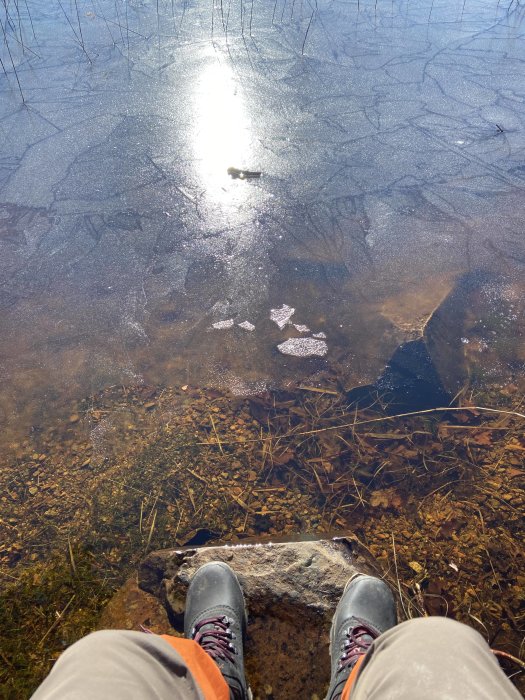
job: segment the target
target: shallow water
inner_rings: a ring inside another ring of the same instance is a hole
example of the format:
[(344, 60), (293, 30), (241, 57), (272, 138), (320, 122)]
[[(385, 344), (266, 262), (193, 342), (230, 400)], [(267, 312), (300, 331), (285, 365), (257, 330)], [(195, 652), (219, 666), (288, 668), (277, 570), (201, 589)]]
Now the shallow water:
[[(457, 330), (464, 344), (500, 363), (502, 377), (523, 366), (523, 288), (525, 197), (525, 54), (523, 10), (518, 3), (468, 0), (330, 2), (234, 0), (150, 2), (29, 0), (0, 13), (6, 34), (0, 54), (7, 73), (0, 77), (0, 417), (3, 426), (39, 426), (74, 400), (113, 384), (200, 384), (228, 387), (239, 393), (285, 384), (333, 366), (348, 387), (374, 380), (398, 344), (411, 336), (462, 275), (478, 276), (490, 292), (482, 294), (488, 327), (457, 293), (454, 302), (468, 318), (477, 342)], [(282, 354), (277, 348), (291, 338), (308, 338), (324, 332), (327, 356), (299, 357)], [(285, 305), (296, 310), (282, 328), (270, 315)], [(263, 173), (261, 177), (229, 177), (230, 167)]]

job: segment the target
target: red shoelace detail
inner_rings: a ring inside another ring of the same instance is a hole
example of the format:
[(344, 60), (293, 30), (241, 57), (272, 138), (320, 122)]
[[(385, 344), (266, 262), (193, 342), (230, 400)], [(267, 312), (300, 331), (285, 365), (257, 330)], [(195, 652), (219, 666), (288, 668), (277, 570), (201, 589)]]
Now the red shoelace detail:
[[(233, 663), (236, 651), (231, 641), (234, 637), (230, 629), (230, 621), (228, 617), (223, 616), (204, 619), (198, 622), (195, 626), (192, 633), (192, 639), (196, 642), (214, 659), (219, 658)], [(209, 629), (202, 629), (209, 625)]]
[(364, 624), (360, 624), (348, 630), (346, 634), (347, 639), (345, 640), (343, 652), (339, 661), (339, 670), (353, 666), (360, 657), (365, 654), (371, 645), (375, 638), (379, 636), (377, 632), (373, 629)]

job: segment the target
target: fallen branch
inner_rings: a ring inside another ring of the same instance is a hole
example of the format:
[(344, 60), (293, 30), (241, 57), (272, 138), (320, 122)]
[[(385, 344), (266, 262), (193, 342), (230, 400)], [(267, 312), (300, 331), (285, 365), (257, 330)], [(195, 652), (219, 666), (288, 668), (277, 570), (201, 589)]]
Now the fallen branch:
[(492, 649), (491, 650), (493, 654), (499, 657), (505, 658), (517, 664), (522, 668), (525, 669), (525, 662), (518, 658), (506, 652), (498, 650)]
[(65, 606), (59, 614), (58, 612), (57, 618), (39, 642), (38, 646), (41, 646), (43, 643), (51, 633), (51, 632), (55, 630), (62, 620), (64, 615), (76, 596), (76, 594), (73, 594)]
[[(467, 407), (441, 407), (409, 412), (388, 416), (332, 426), (306, 431), (292, 432), (281, 435), (274, 435), (246, 440), (220, 441), (217, 435), (217, 442), (203, 441), (195, 443), (197, 445), (205, 445), (212, 446), (218, 444), (222, 454), (223, 452), (222, 445), (228, 445), (254, 443), (267, 441), (277, 438), (281, 439), (322, 433), (341, 429), (342, 428), (354, 428), (355, 426), (374, 423), (406, 417), (442, 412), (461, 411), (461, 412), (477, 410), (478, 411), (509, 415), (525, 419), (525, 414), (513, 411), (476, 406), (471, 406)], [(211, 424), (214, 426), (213, 419)]]

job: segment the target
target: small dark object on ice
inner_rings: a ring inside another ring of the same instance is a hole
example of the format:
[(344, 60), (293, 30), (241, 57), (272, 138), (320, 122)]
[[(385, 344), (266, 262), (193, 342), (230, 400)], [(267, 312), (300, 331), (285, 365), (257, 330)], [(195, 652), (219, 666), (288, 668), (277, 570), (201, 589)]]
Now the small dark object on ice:
[(259, 171), (252, 171), (240, 169), (233, 167), (229, 167), (227, 170), (228, 174), (234, 179), (257, 179), (261, 177), (262, 173)]

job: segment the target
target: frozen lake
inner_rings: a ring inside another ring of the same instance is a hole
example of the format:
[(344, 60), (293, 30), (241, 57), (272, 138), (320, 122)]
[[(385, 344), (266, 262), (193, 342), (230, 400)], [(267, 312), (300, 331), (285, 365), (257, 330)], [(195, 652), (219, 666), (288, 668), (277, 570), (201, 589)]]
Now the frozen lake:
[(124, 1), (120, 0), (4, 0), (0, 15), (0, 245), (0, 419), (3, 425), (39, 425), (70, 402), (111, 384), (191, 384), (226, 387), (242, 393), (286, 384), (330, 366), (351, 386), (373, 380), (396, 347), (411, 335), (464, 274), (490, 280), (486, 301), (517, 345), (506, 360), (525, 362), (522, 337), (525, 195), (525, 71), (524, 10), (516, 0), (361, 0), (352, 2), (289, 0)]

